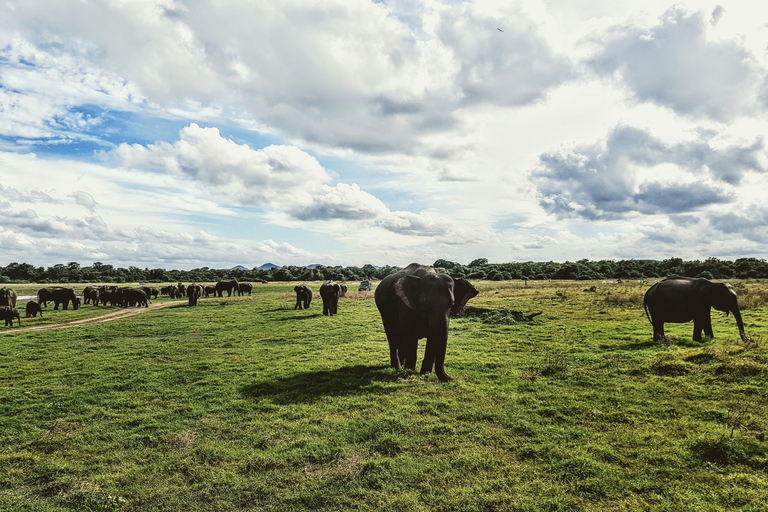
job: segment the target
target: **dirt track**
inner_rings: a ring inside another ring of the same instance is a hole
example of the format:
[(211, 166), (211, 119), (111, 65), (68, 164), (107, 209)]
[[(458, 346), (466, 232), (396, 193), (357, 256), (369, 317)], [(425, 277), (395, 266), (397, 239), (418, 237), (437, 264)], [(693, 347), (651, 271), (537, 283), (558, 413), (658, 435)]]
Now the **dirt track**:
[(127, 308), (111, 312), (101, 316), (80, 320), (59, 324), (42, 325), (30, 327), (11, 328), (0, 330), (0, 334), (5, 334), (27, 332), (67, 328), (106, 322), (112, 321), (171, 306), (184, 304), (183, 300), (171, 302), (156, 303), (149, 305), (149, 307), (141, 307)]

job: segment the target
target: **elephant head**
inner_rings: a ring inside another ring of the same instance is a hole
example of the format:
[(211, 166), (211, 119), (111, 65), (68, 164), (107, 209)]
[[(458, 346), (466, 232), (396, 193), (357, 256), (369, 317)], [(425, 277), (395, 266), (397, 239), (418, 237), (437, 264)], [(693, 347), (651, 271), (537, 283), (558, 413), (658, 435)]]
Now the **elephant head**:
[(732, 313), (736, 321), (740, 336), (743, 342), (747, 340), (742, 318), (738, 304), (738, 298), (736, 293), (732, 286), (728, 283), (709, 283), (712, 285), (703, 288), (701, 296), (712, 308), (727, 313)]

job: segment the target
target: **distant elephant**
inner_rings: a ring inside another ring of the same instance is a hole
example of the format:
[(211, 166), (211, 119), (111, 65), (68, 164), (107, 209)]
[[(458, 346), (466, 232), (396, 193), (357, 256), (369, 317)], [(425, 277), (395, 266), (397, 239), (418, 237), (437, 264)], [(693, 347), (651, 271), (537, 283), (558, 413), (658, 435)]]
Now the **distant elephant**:
[(204, 289), (201, 285), (199, 285), (192, 283), (194, 284), (189, 285), (186, 290), (188, 299), (188, 306), (196, 306), (200, 297), (202, 296)]
[(18, 320), (18, 324), (20, 327), (20, 315), (17, 309), (13, 307), (7, 306), (0, 306), (0, 319), (3, 319), (5, 322), (5, 326), (13, 326), (13, 318), (16, 318)]
[(186, 297), (186, 286), (182, 283), (180, 282), (176, 285), (175, 290), (175, 297), (177, 298), (181, 298)]
[(83, 293), (83, 302), (87, 304), (89, 302), (95, 306), (98, 305), (99, 299), (101, 292), (98, 288), (92, 288), (90, 289), (86, 288)]
[(114, 305), (113, 300), (115, 296), (115, 292), (112, 290), (107, 290), (100, 292), (93, 305), (97, 305), (100, 303), (104, 305), (111, 304), (109, 305)]
[(341, 284), (340, 287), (340, 297), (345, 297), (348, 290), (348, 288), (346, 284)]
[(445, 361), (450, 316), (460, 311), (470, 299), (476, 296), (478, 292), (471, 283), (461, 278), (453, 279), (448, 274), (437, 274), (433, 268), (413, 263), (403, 270), (385, 277), (375, 290), (375, 301), (383, 322), (384, 329), (389, 343), (391, 366), (398, 369), (404, 367), (415, 371), (418, 343), (419, 339), (427, 337), (425, 353), (420, 373), (431, 372), (434, 364), (435, 372), (440, 381), (448, 381), (452, 379), (445, 371), (444, 365)]
[(159, 290), (156, 288), (144, 286), (140, 287), (146, 294), (148, 300), (152, 298), (156, 299), (159, 294)]
[(372, 285), (371, 281), (366, 279), (366, 280), (361, 281), (361, 282), (358, 288), (358, 291), (371, 291), (372, 289)]
[(238, 285), (238, 296), (242, 296), (246, 293), (250, 296), (252, 293), (253, 286), (251, 283), (239, 282)]
[(320, 295), (323, 302), (323, 315), (332, 316), (337, 314), (338, 300), (341, 292), (341, 288), (339, 284), (332, 281), (330, 281), (321, 285), (320, 290)]
[(94, 291), (100, 292), (99, 287), (93, 286), (86, 286), (81, 293), (81, 295), (83, 298), (83, 304), (94, 303), (93, 299), (92, 294)]
[(15, 308), (17, 300), (17, 293), (13, 290), (9, 288), (4, 287), (0, 289), (0, 306), (7, 306)]
[(33, 301), (28, 301), (25, 307), (26, 318), (36, 317), (39, 312), (41, 318), (43, 317), (42, 310), (40, 306), (37, 302)]
[(737, 324), (741, 340), (747, 341), (735, 291), (729, 283), (715, 283), (703, 278), (674, 277), (663, 280), (653, 285), (644, 295), (644, 308), (647, 316), (653, 327), (654, 339), (658, 340), (664, 337), (664, 323), (683, 323), (694, 320), (693, 340), (702, 342), (702, 330), (707, 337), (714, 337), (711, 321), (711, 308), (727, 313), (732, 312)]
[(216, 283), (216, 290), (219, 297), (223, 297), (223, 291), (227, 291), (229, 296), (231, 296), (233, 292), (236, 292), (238, 288), (238, 281), (235, 279), (229, 279), (227, 280), (221, 280)]
[(204, 287), (204, 296), (207, 297), (212, 296), (210, 295), (216, 296), (216, 286), (214, 285), (208, 285)]
[(58, 310), (60, 303), (66, 311), (70, 302), (71, 302), (74, 310), (78, 310), (80, 302), (75, 290), (71, 288), (55, 287), (46, 287), (48, 288), (43, 288), (38, 291), (38, 300), (41, 305), (47, 307), (47, 302), (54, 302), (54, 309)]
[(146, 292), (140, 288), (122, 288), (116, 292), (113, 299), (113, 303), (117, 302), (124, 307), (148, 307), (148, 300)]
[(294, 309), (308, 309), (311, 303), (313, 296), (313, 292), (311, 288), (305, 285), (298, 285), (293, 288), (296, 294), (296, 304)]

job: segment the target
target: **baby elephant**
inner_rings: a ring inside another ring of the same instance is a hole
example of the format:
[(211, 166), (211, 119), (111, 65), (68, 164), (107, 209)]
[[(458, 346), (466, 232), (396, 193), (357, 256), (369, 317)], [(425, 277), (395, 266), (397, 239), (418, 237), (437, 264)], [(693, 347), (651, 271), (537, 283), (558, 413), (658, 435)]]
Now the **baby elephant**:
[(16, 308), (8, 306), (0, 306), (0, 319), (5, 319), (5, 326), (13, 326), (13, 318), (17, 318), (20, 327), (20, 316), (18, 311)]
[[(36, 317), (39, 312), (41, 318), (43, 317), (42, 312), (42, 308), (37, 302), (33, 301), (29, 301), (26, 305), (26, 318), (32, 317)], [(98, 301), (98, 291), (95, 298), (94, 306)]]

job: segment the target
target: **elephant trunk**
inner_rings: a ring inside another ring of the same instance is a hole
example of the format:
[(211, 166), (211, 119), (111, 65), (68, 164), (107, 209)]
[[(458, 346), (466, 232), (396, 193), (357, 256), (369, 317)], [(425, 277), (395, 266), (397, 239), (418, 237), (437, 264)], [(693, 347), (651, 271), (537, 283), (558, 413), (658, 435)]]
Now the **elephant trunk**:
[(742, 342), (748, 342), (748, 338), (745, 332), (742, 317), (737, 306), (731, 310), (736, 321), (740, 336)]

